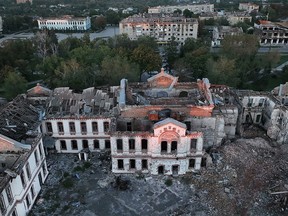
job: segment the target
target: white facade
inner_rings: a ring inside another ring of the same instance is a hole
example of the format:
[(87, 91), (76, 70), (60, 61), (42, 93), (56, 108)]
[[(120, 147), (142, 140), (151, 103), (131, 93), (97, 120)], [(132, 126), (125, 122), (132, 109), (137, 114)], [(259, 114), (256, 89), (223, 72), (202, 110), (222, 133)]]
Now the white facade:
[(62, 153), (78, 153), (84, 149), (89, 149), (90, 151), (94, 151), (105, 150), (110, 149), (110, 137), (108, 133), (109, 132), (111, 119), (109, 118), (87, 118), (77, 119), (73, 118), (49, 119), (49, 118), (42, 122), (42, 130), (44, 134), (50, 135), (56, 139), (55, 146), (57, 152)]
[(198, 21), (195, 19), (187, 19), (183, 17), (170, 17), (172, 16), (161, 17), (149, 16), (145, 17), (137, 15), (126, 18), (119, 23), (119, 30), (120, 34), (127, 34), (131, 40), (137, 40), (138, 37), (143, 36), (148, 36), (153, 37), (160, 43), (167, 43), (174, 38), (176, 42), (183, 44), (187, 38), (192, 38), (197, 39), (198, 29)]
[(91, 21), (90, 17), (83, 18), (79, 18), (68, 16), (64, 16), (66, 17), (58, 18), (53, 18), (39, 19), (37, 20), (38, 24), (38, 27), (41, 31), (42, 29), (57, 30), (65, 30), (84, 31), (89, 30), (91, 27)]
[(253, 11), (258, 12), (259, 10), (259, 5), (257, 5), (253, 3), (239, 3), (239, 10), (244, 10), (248, 12), (249, 13), (251, 13)]
[(242, 28), (240, 27), (222, 26), (216, 26), (214, 27), (213, 28), (213, 35), (211, 43), (212, 47), (214, 47), (221, 46), (221, 42), (226, 36), (230, 36), (242, 34), (243, 32)]
[[(44, 182), (47, 177), (48, 173), (43, 145), (42, 140), (40, 135), (38, 141), (31, 146), (31, 149), (27, 149), (25, 153), (3, 153), (3, 143), (9, 148), (11, 152), (19, 151), (19, 147), (23, 151), (22, 147), (27, 148), (22, 143), (22, 145), (15, 141), (7, 137), (0, 135), (0, 142), (2, 147), (0, 161), (3, 167), (5, 163), (7, 165), (7, 169), (5, 168), (4, 172), (7, 175), (1, 178), (1, 189), (2, 189), (0, 197), (0, 209), (1, 215), (14, 216), (26, 216), (31, 209), (41, 189), (41, 186)], [(16, 168), (18, 172), (14, 171), (14, 167), (9, 167), (9, 158), (15, 158), (16, 160), (14, 166), (18, 165)]]
[(172, 13), (176, 10), (181, 10), (182, 12), (187, 9), (195, 14), (197, 14), (205, 12), (214, 12), (214, 4), (194, 4), (190, 5), (184, 5), (166, 6), (160, 6), (148, 8), (148, 13)]
[(120, 134), (111, 136), (111, 146), (112, 168), (112, 172), (117, 173), (134, 173), (138, 171), (145, 172), (149, 172), (154, 175), (162, 174), (173, 175), (181, 175), (193, 170), (199, 170), (201, 166), (201, 161), (204, 154), (203, 149), (203, 134), (200, 132), (195, 132), (187, 133), (186, 129), (186, 125), (171, 118), (168, 118), (155, 124), (154, 125), (154, 130), (153, 134), (148, 134), (142, 135), (136, 134), (122, 135)]

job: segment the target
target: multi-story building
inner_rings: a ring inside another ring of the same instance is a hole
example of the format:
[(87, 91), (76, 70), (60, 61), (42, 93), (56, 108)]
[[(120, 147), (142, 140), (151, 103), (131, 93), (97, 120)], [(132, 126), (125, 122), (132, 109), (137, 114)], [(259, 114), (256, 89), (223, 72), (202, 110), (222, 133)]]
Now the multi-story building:
[(30, 2), (32, 5), (32, 0), (16, 0), (17, 5), (18, 4)]
[(86, 31), (90, 29), (91, 27), (91, 21), (90, 17), (80, 18), (81, 17), (66, 16), (62, 16), (64, 17), (56, 18), (41, 18), (37, 20), (38, 24), (38, 27), (40, 30), (45, 29), (53, 30), (72, 31)]
[(227, 19), (230, 25), (234, 25), (240, 22), (244, 22), (247, 21), (251, 22), (252, 20), (252, 16), (251, 16), (247, 13), (240, 12), (234, 11), (236, 12), (231, 12), (219, 13), (215, 12), (211, 13), (201, 13), (199, 16), (199, 20), (204, 20), (215, 19), (215, 20), (223, 18)]
[(0, 173), (0, 214), (10, 216), (26, 216), (31, 209), (35, 201), (48, 174), (48, 173), (42, 139), (42, 135), (40, 131), (41, 115), (41, 111), (29, 104), (23, 95), (19, 96), (0, 110), (0, 160), (1, 164)]
[(189, 5), (184, 5), (166, 6), (160, 6), (148, 8), (148, 13), (172, 13), (177, 10), (181, 10), (183, 12), (184, 10), (188, 10), (194, 13), (195, 14), (199, 14), (205, 12), (214, 12), (214, 4), (193, 4)]
[[(47, 136), (52, 136), (55, 140), (55, 150), (60, 153), (78, 153), (80, 159), (87, 159), (87, 152), (106, 150), (111, 150), (112, 164), (112, 171), (116, 173), (133, 173), (137, 171), (148, 172), (154, 174), (182, 174), (194, 170), (199, 170), (205, 163), (207, 155), (205, 149), (219, 145), (224, 137), (234, 137), (236, 132), (237, 112), (237, 107), (232, 105), (222, 110), (217, 108), (220, 103), (215, 106), (209, 89), (210, 85), (208, 79), (200, 80), (196, 83), (178, 83), (177, 78), (162, 72), (149, 79), (147, 83), (134, 83), (128, 84), (128, 80), (122, 80), (120, 86), (113, 86), (109, 88), (101, 89), (90, 88), (85, 90), (80, 94), (73, 93), (69, 88), (58, 88), (51, 92), (38, 86), (28, 92), (27, 97), (31, 103), (40, 105), (49, 104), (46, 110), (46, 116), (42, 123), (42, 131)], [(220, 94), (229, 88), (213, 87), (213, 91)], [(234, 96), (228, 95), (228, 101), (233, 100)]]
[(212, 47), (219, 46), (221, 46), (221, 41), (227, 36), (243, 34), (243, 31), (241, 27), (222, 26), (214, 26), (213, 29), (212, 45)]
[(26, 99), (31, 105), (44, 108), (46, 114), (43, 119), (41, 128), (45, 139), (51, 137), (56, 141), (52, 143), (45, 143), (45, 150), (53, 149), (60, 153), (73, 153), (78, 154), (80, 160), (86, 160), (89, 156), (89, 152), (106, 150), (111, 151), (112, 169), (113, 173), (133, 173), (137, 172), (150, 173), (154, 175), (162, 174), (173, 175), (182, 174), (198, 170), (208, 161), (212, 160), (205, 150), (220, 146), (224, 138), (234, 138), (236, 134), (242, 135), (243, 125), (250, 124), (257, 124), (266, 130), (269, 137), (279, 143), (288, 143), (288, 111), (273, 94), (250, 91), (232, 90), (228, 87), (223, 85), (213, 85), (205, 78), (196, 82), (178, 82), (178, 78), (168, 74), (162, 68), (161, 72), (142, 83), (129, 83), (127, 79), (122, 79), (119, 86), (104, 87), (99, 89), (91, 88), (86, 89), (81, 93), (74, 93), (68, 88), (57, 88), (51, 91), (38, 85), (27, 92)]
[(264, 20), (260, 20), (259, 23), (260, 24), (254, 23), (255, 34), (259, 36), (260, 40), (260, 45), (287, 45), (288, 43), (288, 22), (272, 22)]
[(167, 43), (173, 40), (173, 37), (177, 43), (183, 44), (187, 38), (192, 38), (197, 39), (198, 29), (198, 23), (197, 19), (190, 18), (186, 18), (182, 16), (178, 16), (171, 14), (167, 15), (159, 14), (144, 14), (140, 15), (134, 15), (127, 18), (123, 20), (119, 23), (119, 30), (120, 34), (127, 34), (131, 40), (135, 40), (141, 36), (149, 36), (153, 37), (160, 43)]
[(259, 10), (259, 5), (258, 5), (254, 3), (239, 3), (239, 10), (243, 10), (249, 13), (254, 12), (258, 12)]

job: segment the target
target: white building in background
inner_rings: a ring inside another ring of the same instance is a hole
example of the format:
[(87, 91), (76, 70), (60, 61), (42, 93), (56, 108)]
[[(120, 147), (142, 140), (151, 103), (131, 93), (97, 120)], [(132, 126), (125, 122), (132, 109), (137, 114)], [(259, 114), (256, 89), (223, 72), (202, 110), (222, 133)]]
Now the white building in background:
[(189, 5), (184, 5), (166, 6), (160, 6), (148, 8), (148, 13), (172, 13), (177, 10), (181, 10), (182, 12), (187, 9), (195, 14), (197, 14), (205, 12), (214, 12), (214, 4), (193, 4)]
[(38, 28), (41, 30), (46, 29), (53, 30), (57, 30), (83, 31), (89, 30), (91, 27), (91, 21), (90, 17), (84, 17), (84, 18), (69, 16), (64, 16), (60, 18), (41, 18), (37, 20), (38, 24)]
[(239, 10), (243, 10), (249, 13), (251, 13), (253, 11), (258, 12), (259, 10), (259, 5), (252, 3), (239, 3)]
[[(26, 216), (31, 209), (41, 189), (41, 187), (48, 175), (46, 160), (42, 139), (42, 135), (39, 128), (40, 123), (38, 111), (24, 100), (18, 97), (14, 101), (9, 103), (6, 107), (0, 111), (0, 161), (1, 165), (0, 170), (0, 215), (11, 216)], [(12, 103), (16, 102), (17, 106)], [(21, 119), (17, 117), (21, 115)]]
[(170, 42), (174, 38), (177, 43), (183, 44), (187, 38), (192, 38), (197, 39), (198, 29), (198, 23), (197, 19), (190, 18), (186, 18), (182, 16), (178, 16), (171, 14), (167, 15), (155, 14), (140, 14), (134, 15), (127, 18), (123, 20), (119, 23), (119, 30), (120, 34), (127, 34), (131, 40), (137, 40), (138, 37), (143, 36), (148, 36), (153, 37), (160, 43), (166, 43)]
[(2, 33), (3, 29), (3, 21), (1, 15), (0, 17), (0, 35)]
[(226, 36), (230, 36), (243, 34), (243, 31), (241, 27), (222, 26), (214, 26), (213, 29), (213, 34), (211, 43), (212, 47), (214, 47), (221, 46), (221, 42)]

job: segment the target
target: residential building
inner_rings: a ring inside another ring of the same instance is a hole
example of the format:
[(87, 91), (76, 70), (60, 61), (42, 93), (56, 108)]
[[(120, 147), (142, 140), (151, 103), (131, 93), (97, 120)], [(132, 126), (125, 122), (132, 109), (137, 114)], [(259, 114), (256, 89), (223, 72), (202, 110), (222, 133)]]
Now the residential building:
[(91, 27), (91, 21), (90, 17), (80, 18), (81, 17), (66, 16), (62, 16), (64, 17), (56, 18), (41, 18), (37, 20), (38, 24), (38, 27), (40, 30), (45, 29), (53, 30), (72, 31), (86, 31), (90, 29)]
[(134, 15), (127, 18), (123, 20), (119, 23), (119, 30), (120, 34), (127, 34), (131, 40), (135, 40), (141, 36), (149, 36), (153, 37), (160, 43), (167, 43), (173, 40), (173, 37), (178, 44), (183, 44), (187, 38), (192, 38), (197, 39), (198, 29), (198, 23), (197, 19), (190, 18), (186, 18), (182, 16), (179, 16), (171, 14), (167, 15), (161, 14), (140, 14)]
[(0, 171), (0, 214), (10, 216), (10, 215), (25, 216), (28, 214), (36, 200), (42, 185), (47, 177), (48, 173), (42, 139), (42, 135), (40, 131), (41, 115), (41, 111), (32, 106), (23, 95), (20, 95), (11, 102), (5, 105), (3, 109), (0, 110), (0, 160), (1, 164)]
[(188, 10), (194, 13), (194, 14), (198, 14), (208, 12), (214, 12), (214, 4), (193, 4), (189, 5), (184, 5), (166, 6), (160, 6), (148, 8), (148, 13), (172, 13), (177, 10), (181, 10), (183, 12), (184, 10)]
[(216, 12), (210, 13), (203, 13), (199, 15), (199, 20), (206, 20), (213, 19), (215, 20), (223, 18), (227, 19), (230, 25), (234, 25), (240, 22), (244, 22), (247, 21), (251, 22), (252, 20), (252, 16), (247, 13), (243, 12), (233, 11), (235, 12), (226, 12), (220, 13)]
[(213, 35), (211, 44), (212, 42), (212, 47), (219, 46), (221, 46), (221, 42), (225, 37), (229, 35), (229, 36), (243, 34), (243, 31), (241, 27), (222, 26), (214, 26), (213, 29)]
[(32, 0), (16, 0), (17, 5), (18, 4), (30, 2), (32, 5)]
[(254, 3), (239, 3), (239, 10), (243, 10), (249, 13), (254, 12), (258, 12), (259, 10), (259, 5), (258, 5)]
[(287, 45), (288, 43), (288, 22), (273, 22), (265, 20), (260, 20), (258, 24), (254, 23), (255, 34), (259, 36), (260, 41), (260, 45), (267, 45), (271, 46), (276, 45)]

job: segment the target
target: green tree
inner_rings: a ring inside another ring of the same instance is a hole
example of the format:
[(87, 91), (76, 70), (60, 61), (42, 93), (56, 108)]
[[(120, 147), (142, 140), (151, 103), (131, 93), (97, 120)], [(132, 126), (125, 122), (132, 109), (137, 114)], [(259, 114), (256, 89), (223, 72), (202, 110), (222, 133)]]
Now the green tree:
[(211, 83), (220, 84), (224, 84), (232, 87), (236, 87), (240, 84), (240, 80), (238, 76), (238, 72), (236, 67), (235, 60), (232, 59), (232, 60), (225, 57), (219, 57), (221, 58), (216, 60), (210, 59), (209, 59), (207, 64), (208, 68), (208, 78), (210, 79)]
[(91, 23), (92, 21), (92, 29), (95, 30), (101, 30), (105, 29), (106, 25), (107, 22), (105, 17), (101, 15), (102, 16), (99, 16), (92, 18)]
[(240, 35), (235, 35), (227, 36), (223, 39), (222, 44), (222, 51), (225, 56), (232, 58), (242, 59), (249, 58), (249, 59), (254, 58), (258, 50), (259, 46), (258, 36), (254, 35), (242, 34)]
[(154, 49), (144, 45), (141, 45), (134, 49), (132, 54), (131, 59), (140, 65), (141, 72), (142, 71), (150, 71), (159, 70), (159, 69), (161, 66), (161, 58), (159, 54), (157, 53), (155, 53)]
[(101, 74), (96, 78), (102, 80), (103, 83), (111, 85), (119, 85), (121, 79), (125, 78), (129, 80), (131, 82), (135, 82), (139, 80), (140, 72), (139, 66), (137, 64), (129, 62), (126, 58), (123, 58), (119, 56), (114, 56), (116, 57), (105, 57), (101, 65)]
[(8, 75), (5, 79), (3, 85), (3, 89), (5, 93), (5, 97), (9, 100), (10, 100), (17, 96), (18, 94), (23, 93), (24, 93), (27, 87), (27, 82), (24, 77), (19, 74), (15, 71), (12, 71), (8, 73)]
[(183, 12), (183, 16), (187, 18), (191, 18), (193, 15), (193, 11), (192, 13), (189, 9), (185, 9)]

